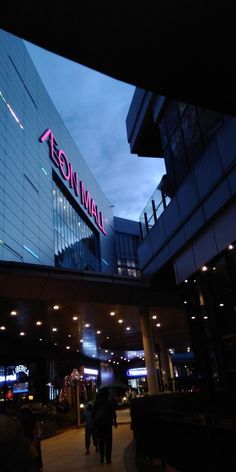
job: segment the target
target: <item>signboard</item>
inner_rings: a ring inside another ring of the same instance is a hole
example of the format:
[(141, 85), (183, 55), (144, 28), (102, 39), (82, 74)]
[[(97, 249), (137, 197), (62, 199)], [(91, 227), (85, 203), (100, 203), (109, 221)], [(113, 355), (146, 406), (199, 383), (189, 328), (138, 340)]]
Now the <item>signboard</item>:
[(127, 372), (127, 376), (130, 377), (140, 377), (147, 376), (147, 370), (144, 366), (143, 368), (138, 368), (128, 369)]
[(79, 180), (77, 172), (73, 170), (72, 165), (69, 160), (67, 156), (63, 150), (57, 147), (57, 142), (54, 135), (52, 131), (48, 128), (39, 139), (40, 142), (48, 141), (50, 158), (57, 167), (59, 167), (60, 172), (64, 180), (66, 180), (74, 191), (76, 197), (80, 195), (81, 203), (84, 207), (89, 215), (94, 218), (96, 224), (103, 234), (107, 235), (106, 231), (104, 227), (104, 218), (103, 213), (99, 211), (94, 199), (90, 197), (90, 193), (85, 187), (84, 182)]

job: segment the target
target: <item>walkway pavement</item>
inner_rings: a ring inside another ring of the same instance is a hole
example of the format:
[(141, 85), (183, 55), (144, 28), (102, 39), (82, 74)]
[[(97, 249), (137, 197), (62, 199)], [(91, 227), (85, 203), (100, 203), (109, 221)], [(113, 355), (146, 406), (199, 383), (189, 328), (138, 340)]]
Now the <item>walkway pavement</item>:
[(42, 449), (44, 468), (44, 472), (95, 472), (99, 469), (109, 472), (138, 472), (135, 466), (134, 453), (133, 433), (130, 427), (130, 415), (129, 410), (117, 410), (117, 417), (118, 427), (113, 429), (113, 439), (112, 464), (100, 464), (100, 454), (95, 452), (94, 447), (91, 447), (91, 451), (89, 455), (85, 456), (85, 432), (83, 427), (78, 429), (72, 429), (42, 441)]

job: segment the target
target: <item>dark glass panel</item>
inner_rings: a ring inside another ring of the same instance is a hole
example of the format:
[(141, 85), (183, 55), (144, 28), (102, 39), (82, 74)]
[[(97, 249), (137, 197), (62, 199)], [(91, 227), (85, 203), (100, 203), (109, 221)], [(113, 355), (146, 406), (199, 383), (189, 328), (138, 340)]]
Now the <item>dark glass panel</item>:
[(171, 101), (168, 106), (165, 116), (169, 137), (172, 135), (178, 125), (179, 121), (179, 114), (177, 104), (177, 102), (173, 101)]
[(204, 145), (207, 146), (223, 124), (223, 118), (221, 114), (217, 112), (205, 109), (198, 107), (197, 110), (199, 118), (199, 122), (204, 142)]
[(187, 158), (185, 149), (184, 144), (182, 133), (180, 126), (176, 129), (176, 130), (172, 137), (170, 142), (170, 146), (172, 154), (172, 162), (175, 179), (177, 186), (183, 181), (186, 176), (188, 172)]
[(184, 138), (185, 147), (187, 151), (189, 163), (189, 168), (191, 169), (196, 161), (197, 161), (202, 154), (204, 149), (203, 143), (196, 111), (196, 107), (192, 105), (188, 105), (188, 106), (182, 118), (181, 122)]
[(161, 140), (162, 147), (164, 150), (168, 142), (168, 133), (165, 120), (165, 118), (164, 116), (159, 125)]

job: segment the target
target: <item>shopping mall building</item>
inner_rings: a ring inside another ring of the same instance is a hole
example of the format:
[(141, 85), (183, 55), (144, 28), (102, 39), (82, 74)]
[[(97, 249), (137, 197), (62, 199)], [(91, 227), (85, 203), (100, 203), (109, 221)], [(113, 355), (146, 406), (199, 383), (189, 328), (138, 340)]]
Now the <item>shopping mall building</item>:
[[(40, 398), (48, 398), (48, 386), (60, 385), (60, 379), (70, 374), (72, 367), (94, 369), (103, 379), (113, 375), (112, 363), (121, 364), (124, 371), (130, 366), (124, 363), (125, 352), (132, 351), (141, 361), (143, 347), (153, 393), (171, 380), (184, 368), (191, 375), (193, 367), (190, 352), (194, 351), (196, 388), (206, 386), (209, 391), (235, 389), (236, 380), (235, 349), (235, 273), (236, 207), (235, 202), (236, 122), (235, 118), (136, 89), (127, 118), (127, 133), (132, 153), (142, 157), (165, 158), (166, 172), (141, 215), (140, 223), (114, 217), (111, 205), (91, 173), (44, 87), (21, 39), (0, 31), (0, 128), (1, 164), (0, 201), (1, 319), (1, 378), (3, 397), (9, 387), (10, 397), (16, 374), (31, 375), (32, 390)], [(173, 371), (174, 352), (184, 355), (181, 369)], [(152, 325), (139, 314), (148, 311)], [(115, 329), (111, 323), (118, 313), (119, 319)], [(158, 386), (153, 379), (159, 371)], [(151, 332), (155, 328), (154, 345)], [(112, 357), (116, 349), (116, 362)], [(143, 367), (137, 363), (133, 367)]]
[[(81, 346), (80, 339), (85, 338), (84, 328), (77, 323), (79, 311), (83, 311), (84, 322), (87, 326), (92, 323), (96, 307), (78, 307), (76, 293), (84, 303), (106, 301), (112, 302), (112, 287), (103, 283), (106, 274), (116, 274), (118, 281), (124, 275), (127, 280), (139, 278), (137, 251), (139, 236), (139, 223), (113, 217), (112, 206), (93, 176), (51, 100), (34, 66), (22, 40), (1, 30), (0, 35), (0, 175), (0, 249), (1, 271), (1, 338), (0, 385), (3, 395), (4, 379), (8, 379), (11, 397), (12, 385), (15, 381), (15, 365), (26, 366), (17, 371), (17, 378), (32, 374), (32, 384), (55, 384), (54, 366), (45, 368), (46, 359), (56, 360), (62, 344), (64, 350), (77, 352)], [(84, 344), (84, 358), (90, 357), (86, 367), (98, 369), (98, 346), (87, 334), (88, 339)], [(63, 326), (58, 327), (58, 316), (55, 320), (56, 306), (62, 298), (64, 303)], [(72, 366), (76, 364), (74, 358), (61, 375), (70, 374)], [(49, 322), (50, 340), (42, 329)], [(72, 334), (70, 330), (74, 329), (76, 324), (78, 333)], [(64, 325), (71, 320), (72, 328)], [(100, 333), (89, 333), (95, 338)], [(113, 300), (119, 303), (119, 294)], [(107, 278), (114, 286), (114, 279)], [(73, 354), (66, 352), (67, 359)], [(89, 279), (84, 283), (85, 273)], [(98, 323), (97, 331), (102, 330)], [(94, 272), (98, 274), (95, 280)]]

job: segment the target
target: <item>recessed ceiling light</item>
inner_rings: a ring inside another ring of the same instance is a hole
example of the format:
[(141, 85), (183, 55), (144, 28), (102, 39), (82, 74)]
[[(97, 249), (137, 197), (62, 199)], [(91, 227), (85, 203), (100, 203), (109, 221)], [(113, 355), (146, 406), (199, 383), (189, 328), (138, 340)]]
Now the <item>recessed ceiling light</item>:
[(109, 351), (106, 349), (105, 352), (106, 353)]
[(154, 315), (153, 314), (152, 319), (157, 319), (157, 317), (158, 316)]
[(118, 323), (122, 324), (123, 323), (123, 319), (120, 319), (119, 318)]
[(224, 306), (224, 303), (220, 303), (219, 306), (222, 307)]
[(114, 355), (114, 352), (111, 352), (111, 355)]
[(43, 324), (42, 323), (41, 321), (37, 321), (36, 324), (37, 325), (39, 326)]
[(0, 330), (4, 331), (5, 329), (6, 331), (6, 327), (4, 326), (0, 326)]
[(191, 316), (191, 319), (195, 319), (195, 316)]
[(70, 346), (66, 346), (66, 349), (69, 350), (70, 348)]
[(105, 338), (108, 340), (111, 338), (108, 336)]
[(56, 342), (54, 342), (54, 345), (57, 346), (59, 344)]
[(187, 301), (185, 299), (184, 304), (187, 304)]
[(101, 334), (101, 330), (97, 330), (97, 334)]
[(161, 327), (161, 324), (159, 323), (156, 324), (157, 327)]
[(42, 341), (44, 340), (41, 338), (39, 338), (40, 343)]
[(208, 267), (204, 265), (205, 266), (202, 266), (201, 270), (203, 271), (207, 271), (208, 269)]
[(19, 335), (21, 336), (25, 336), (25, 332), (20, 332)]
[(234, 249), (234, 245), (230, 244), (228, 247), (229, 250), (233, 250)]
[(59, 310), (60, 306), (58, 305), (54, 305), (53, 308), (55, 310)]
[(86, 328), (90, 327), (90, 325), (91, 324), (87, 323), (85, 325)]
[(80, 339), (80, 342), (83, 343), (83, 339)]
[(68, 336), (70, 339), (72, 335), (70, 334), (68, 334)]
[(54, 327), (52, 329), (53, 333), (54, 332), (58, 331), (58, 328)]
[(113, 311), (111, 311), (110, 314), (111, 316), (115, 316), (115, 312)]
[(205, 316), (202, 318), (207, 319), (208, 319), (208, 316)]
[(128, 325), (126, 328), (127, 332), (128, 331), (131, 329)]
[(12, 310), (10, 314), (13, 316), (16, 316), (17, 315), (17, 311), (13, 310)]
[(77, 316), (73, 316), (73, 320), (75, 321), (79, 319), (78, 318)]

